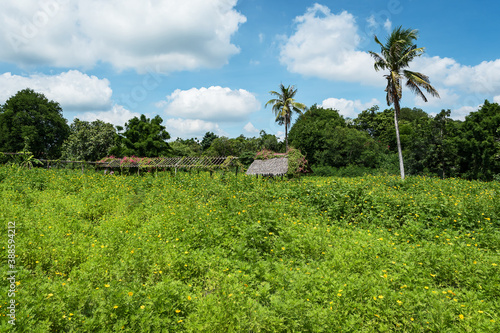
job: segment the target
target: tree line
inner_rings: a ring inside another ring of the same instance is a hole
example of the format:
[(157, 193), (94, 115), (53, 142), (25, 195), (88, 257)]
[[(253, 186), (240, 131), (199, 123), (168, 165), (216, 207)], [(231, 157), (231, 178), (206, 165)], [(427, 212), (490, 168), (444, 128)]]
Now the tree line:
[[(98, 120), (90, 122), (76, 119), (69, 125), (62, 115), (62, 109), (57, 102), (49, 101), (45, 96), (30, 89), (25, 89), (8, 99), (5, 104), (0, 106), (0, 152), (31, 151), (36, 158), (95, 161), (110, 155), (118, 157), (129, 156), (149, 157), (166, 156), (237, 156), (243, 164), (250, 165), (258, 151), (265, 149), (277, 152), (285, 152), (286, 143), (274, 135), (261, 131), (259, 136), (228, 138), (208, 131), (202, 138), (178, 139), (168, 142), (170, 136), (159, 115), (151, 119), (143, 115), (130, 119), (123, 128)], [(430, 115), (418, 108), (401, 108), (399, 114), (400, 140), (407, 174), (415, 175), (422, 174), (443, 177), (457, 177), (486, 180), (500, 179), (500, 105), (486, 101), (479, 109), (467, 116), (464, 121), (450, 119), (450, 110), (442, 110), (438, 115)], [(354, 119), (345, 118), (336, 110), (313, 105), (300, 115), (290, 129), (288, 139), (290, 146), (300, 149), (305, 155), (312, 170), (318, 175), (335, 175), (342, 171), (346, 174), (359, 175), (378, 172), (398, 173), (398, 154), (396, 133), (394, 125), (394, 108), (381, 110), (376, 106), (363, 111)]]

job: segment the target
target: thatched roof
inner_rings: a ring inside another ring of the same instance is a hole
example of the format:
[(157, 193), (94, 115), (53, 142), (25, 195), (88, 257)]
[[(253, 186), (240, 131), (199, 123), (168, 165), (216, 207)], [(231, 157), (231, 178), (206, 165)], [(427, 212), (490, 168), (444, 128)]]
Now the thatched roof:
[(288, 170), (288, 158), (273, 158), (265, 160), (256, 160), (251, 164), (246, 173), (248, 175), (276, 176), (280, 176), (286, 174)]

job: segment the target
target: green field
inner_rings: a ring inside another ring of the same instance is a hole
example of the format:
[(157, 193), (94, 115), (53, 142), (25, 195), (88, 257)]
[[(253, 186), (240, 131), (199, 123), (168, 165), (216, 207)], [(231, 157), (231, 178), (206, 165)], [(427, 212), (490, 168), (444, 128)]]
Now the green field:
[(241, 175), (199, 172), (134, 176), (120, 176), (68, 170), (21, 169), (0, 166), (0, 218), (3, 254), (0, 269), (2, 280), (0, 331), (5, 332), (14, 328), (8, 321), (8, 222), (15, 222), (16, 280), (16, 327), (18, 332), (395, 332), (500, 332), (500, 183), (417, 177), (409, 177), (403, 182), (392, 176), (367, 176), (363, 178), (330, 178), (310, 177), (289, 181), (258, 179)]

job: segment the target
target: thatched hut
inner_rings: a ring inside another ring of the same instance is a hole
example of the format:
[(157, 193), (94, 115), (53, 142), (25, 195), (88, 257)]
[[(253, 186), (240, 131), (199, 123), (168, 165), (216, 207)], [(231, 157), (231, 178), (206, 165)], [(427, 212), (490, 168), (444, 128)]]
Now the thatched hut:
[(272, 176), (272, 177), (285, 175), (288, 171), (288, 158), (284, 157), (282, 158), (272, 158), (264, 160), (259, 160), (261, 159), (256, 160), (251, 164), (246, 173), (247, 175), (251, 175)]

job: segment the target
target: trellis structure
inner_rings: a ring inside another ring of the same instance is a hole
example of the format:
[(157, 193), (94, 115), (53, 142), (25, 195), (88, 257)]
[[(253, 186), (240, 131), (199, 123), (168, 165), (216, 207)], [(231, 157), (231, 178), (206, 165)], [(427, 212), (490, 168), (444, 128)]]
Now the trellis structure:
[[(165, 169), (173, 169), (177, 172), (177, 169), (190, 169), (194, 168), (212, 171), (216, 169), (223, 169), (236, 168), (236, 173), (238, 172), (238, 168), (242, 166), (237, 157), (229, 156), (230, 157), (219, 156), (215, 157), (207, 156), (199, 157), (160, 157), (150, 158), (128, 157), (120, 158), (108, 157), (96, 162), (78, 161), (54, 160), (36, 159), (44, 163), (47, 167), (51, 164), (57, 164), (61, 163), (70, 164), (81, 164), (83, 170), (84, 165), (95, 165), (96, 167), (113, 169), (118, 168), (122, 169), (127, 168), (137, 168), (138, 173), (140, 169), (152, 170)], [(32, 153), (1, 153), (7, 155), (24, 155)]]
[(238, 168), (240, 164), (237, 157), (230, 156), (226, 157), (220, 156), (216, 157), (206, 156), (200, 157), (166, 157), (144, 158), (133, 157), (115, 158), (105, 158), (95, 163), (99, 166), (107, 168), (127, 168), (150, 169), (154, 169), (169, 168), (177, 170), (178, 169), (190, 169), (195, 168), (213, 170), (234, 167)]

